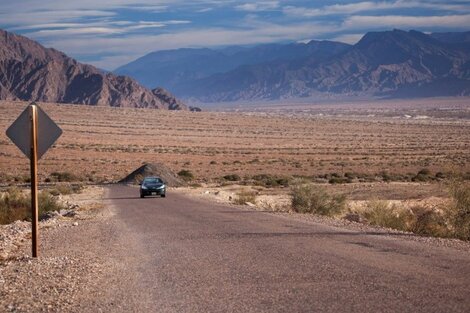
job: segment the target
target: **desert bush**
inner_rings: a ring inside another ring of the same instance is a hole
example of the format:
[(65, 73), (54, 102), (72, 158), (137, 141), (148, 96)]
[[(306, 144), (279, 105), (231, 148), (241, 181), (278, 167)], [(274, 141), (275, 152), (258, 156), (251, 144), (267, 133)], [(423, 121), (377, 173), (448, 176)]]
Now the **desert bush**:
[(77, 181), (77, 177), (73, 174), (69, 172), (52, 172), (50, 175), (50, 181), (67, 182)]
[(352, 181), (352, 179), (344, 177), (339, 177), (333, 176), (335, 177), (331, 177), (328, 181), (328, 183), (333, 184), (338, 184), (351, 183)]
[(190, 180), (194, 179), (194, 176), (192, 172), (188, 170), (182, 170), (177, 173), (179, 177), (186, 181), (190, 181)]
[(58, 185), (54, 188), (47, 191), (54, 196), (63, 195), (67, 195), (72, 194), (79, 193), (83, 190), (83, 185), (79, 184), (65, 184), (61, 185)]
[(389, 201), (381, 200), (374, 200), (368, 202), (364, 211), (363, 215), (367, 220), (370, 224), (400, 230), (406, 231), (410, 230), (414, 221), (414, 217), (413, 213), (407, 210), (400, 210), (396, 205), (391, 205)]
[(336, 215), (344, 210), (346, 200), (345, 196), (339, 195), (329, 195), (324, 188), (310, 184), (296, 184), (291, 187), (291, 198), (292, 196), (291, 204), (294, 211), (301, 213), (311, 213), (330, 216)]
[(245, 190), (241, 190), (243, 191), (238, 192), (235, 198), (234, 199), (234, 203), (237, 204), (242, 205), (247, 203), (247, 202), (251, 203), (255, 203), (256, 199), (256, 192)]
[(231, 174), (223, 176), (224, 179), (228, 181), (239, 181), (241, 179), (239, 175), (235, 174)]
[(272, 175), (266, 174), (260, 174), (252, 177), (253, 180), (255, 185), (267, 187), (274, 187), (283, 186), (285, 187), (289, 185), (289, 181), (287, 178), (283, 177), (277, 177)]
[(433, 210), (420, 206), (416, 206), (411, 208), (413, 215), (413, 222), (409, 230), (413, 232), (418, 234), (431, 236), (438, 237), (446, 237), (449, 235), (449, 231), (446, 222), (445, 216)]
[[(29, 194), (24, 193), (20, 190), (16, 188), (12, 188), (4, 192), (0, 197), (0, 224), (8, 224), (18, 220), (31, 220), (31, 199)], [(61, 204), (47, 191), (41, 191), (38, 196), (38, 212), (40, 216), (46, 212), (56, 211), (66, 208)]]
[(28, 216), (30, 209), (30, 198), (23, 194), (19, 189), (15, 188), (11, 188), (7, 190), (7, 191), (0, 195), (0, 224), (8, 224), (13, 222), (17, 220), (24, 220)]
[(455, 237), (466, 240), (470, 240), (470, 183), (468, 182), (455, 181), (450, 184), (449, 190), (452, 201), (449, 211), (450, 218), (450, 222), (453, 228), (453, 232)]
[(414, 182), (426, 182), (434, 179), (435, 178), (431, 176), (431, 174), (430, 170), (425, 168), (426, 169), (422, 169), (419, 171), (417, 173), (411, 180)]

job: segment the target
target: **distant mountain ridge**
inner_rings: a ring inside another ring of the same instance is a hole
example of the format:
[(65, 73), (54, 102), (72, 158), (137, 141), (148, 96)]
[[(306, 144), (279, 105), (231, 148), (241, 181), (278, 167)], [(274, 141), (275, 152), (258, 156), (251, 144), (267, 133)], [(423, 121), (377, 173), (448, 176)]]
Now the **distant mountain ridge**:
[[(356, 96), (367, 97), (418, 97), (441, 96), (470, 96), (470, 32), (425, 34), (417, 31), (392, 30), (388, 31), (367, 33), (358, 43), (352, 46), (338, 43), (313, 41), (307, 44), (273, 45), (275, 49), (267, 45), (251, 48), (232, 48), (235, 52), (227, 58), (239, 61), (219, 67), (221, 55), (226, 55), (230, 48), (224, 50), (192, 49), (155, 52), (152, 56), (165, 56), (160, 63), (153, 59), (160, 67), (153, 67), (146, 56), (118, 69), (138, 79), (142, 75), (155, 75), (166, 78), (168, 84), (161, 82), (164, 87), (168, 85), (177, 96), (198, 101), (218, 102), (223, 101), (236, 101), (265, 100), (304, 97)], [(255, 57), (257, 49), (261, 51), (269, 51), (269, 57)], [(140, 72), (135, 64), (146, 68), (146, 72)], [(184, 59), (192, 61), (179, 63), (182, 59), (180, 53), (184, 53)], [(179, 64), (186, 72), (174, 67), (173, 64)], [(193, 57), (198, 53), (204, 53), (204, 57)], [(164, 64), (167, 66), (163, 74), (160, 70)], [(244, 56), (237, 59), (232, 55)], [(152, 81), (146, 76), (146, 82)], [(204, 69), (198, 71), (198, 66)]]
[(206, 48), (196, 49), (183, 48), (183, 49), (159, 51), (150, 53), (136, 60), (118, 68), (113, 72), (122, 75), (127, 75), (133, 77), (147, 87), (164, 86), (169, 89), (176, 88), (184, 84), (189, 84), (195, 80), (208, 77), (214, 74), (223, 73), (237, 68), (241, 66), (251, 65), (283, 60), (295, 60), (314, 55), (319, 58), (324, 58), (329, 55), (338, 53), (347, 49), (350, 45), (328, 41), (311, 41), (307, 43), (277, 44), (265, 44), (249, 48), (236, 46), (215, 50)]
[(46, 48), (34, 41), (22, 36), (0, 30), (0, 99), (7, 100), (15, 100), (100, 105), (106, 105), (118, 107), (139, 107), (178, 110), (187, 110), (187, 106), (179, 100), (159, 97), (161, 91), (153, 92), (142, 86), (132, 78), (106, 73), (90, 65), (82, 64), (59, 51)]

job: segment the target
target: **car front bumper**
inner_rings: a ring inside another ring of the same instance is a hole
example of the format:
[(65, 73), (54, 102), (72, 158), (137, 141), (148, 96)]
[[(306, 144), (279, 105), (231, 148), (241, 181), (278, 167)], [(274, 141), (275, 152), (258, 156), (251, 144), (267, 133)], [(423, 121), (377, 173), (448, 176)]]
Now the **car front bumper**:
[(141, 194), (145, 196), (150, 195), (164, 195), (166, 191), (165, 188), (161, 188), (163, 189), (151, 189), (141, 190)]

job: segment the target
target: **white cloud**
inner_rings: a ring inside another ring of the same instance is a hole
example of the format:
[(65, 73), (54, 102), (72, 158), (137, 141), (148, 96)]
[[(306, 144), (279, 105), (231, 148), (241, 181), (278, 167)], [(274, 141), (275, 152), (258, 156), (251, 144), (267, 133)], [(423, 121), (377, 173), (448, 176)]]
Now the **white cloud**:
[(365, 35), (363, 34), (345, 34), (333, 38), (330, 40), (337, 41), (349, 44), (355, 44)]
[(204, 8), (196, 10), (197, 13), (203, 13), (211, 11), (213, 11), (213, 8), (209, 7), (208, 8)]
[(78, 19), (104, 17), (111, 17), (116, 15), (116, 13), (108, 11), (92, 10), (52, 10), (48, 11), (28, 12), (16, 12), (2, 11), (7, 13), (0, 13), (0, 20), (3, 25), (28, 26), (36, 24), (53, 23), (61, 23), (74, 21)]
[(291, 6), (286, 6), (283, 8), (283, 12), (288, 15), (296, 16), (309, 17), (336, 15), (350, 15), (356, 13), (370, 11), (376, 11), (396, 9), (416, 8), (423, 9), (431, 9), (443, 11), (468, 12), (470, 11), (470, 5), (464, 5), (450, 4), (437, 2), (405, 0), (397, 0), (395, 1), (366, 1), (354, 3), (329, 5), (319, 8), (310, 8)]
[(331, 30), (331, 26), (312, 23), (305, 23), (293, 25), (279, 25), (267, 23), (261, 23), (255, 28), (231, 30), (219, 28), (211, 28), (192, 30), (184, 30), (176, 32), (153, 35), (132, 34), (125, 37), (97, 37), (85, 38), (51, 37), (43, 42), (47, 45), (74, 55), (87, 56), (95, 56), (103, 53), (109, 56), (90, 63), (103, 69), (112, 69), (150, 52), (158, 50), (175, 49), (185, 47), (211, 47), (240, 44), (255, 44), (277, 42), (284, 40), (293, 40), (306, 38), (327, 33)]
[(72, 28), (61, 29), (47, 30), (41, 30), (27, 34), (30, 36), (36, 38), (40, 38), (58, 36), (84, 35), (105, 35), (118, 34), (123, 32), (118, 29), (109, 28), (103, 27), (76, 27)]
[(262, 11), (274, 10), (279, 8), (280, 6), (279, 1), (258, 1), (256, 2), (246, 3), (239, 5), (235, 5), (235, 9), (243, 11), (249, 11), (253, 12)]
[(77, 36), (86, 35), (110, 35), (123, 34), (144, 29), (153, 28), (161, 28), (170, 25), (188, 24), (192, 22), (181, 20), (157, 21), (152, 22), (148, 21), (139, 21), (135, 22), (129, 21), (106, 21), (87, 23), (60, 23), (38, 24), (19, 27), (16, 27), (10, 30), (35, 30), (24, 34), (37, 39), (42, 38), (77, 35)]
[(455, 28), (468, 29), (470, 26), (470, 14), (464, 15), (431, 16), (401, 16), (397, 15), (383, 16), (353, 16), (346, 18), (343, 24), (343, 29), (369, 29), (389, 27), (392, 28), (407, 28), (430, 27)]

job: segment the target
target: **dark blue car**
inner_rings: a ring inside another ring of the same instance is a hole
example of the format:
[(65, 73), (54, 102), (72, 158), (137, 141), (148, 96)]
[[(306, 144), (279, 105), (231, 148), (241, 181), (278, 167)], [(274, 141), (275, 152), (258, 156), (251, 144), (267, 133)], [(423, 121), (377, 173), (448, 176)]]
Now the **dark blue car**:
[(140, 197), (143, 198), (146, 196), (153, 195), (158, 195), (162, 197), (166, 197), (166, 186), (162, 179), (158, 177), (146, 177), (142, 182), (140, 185)]

